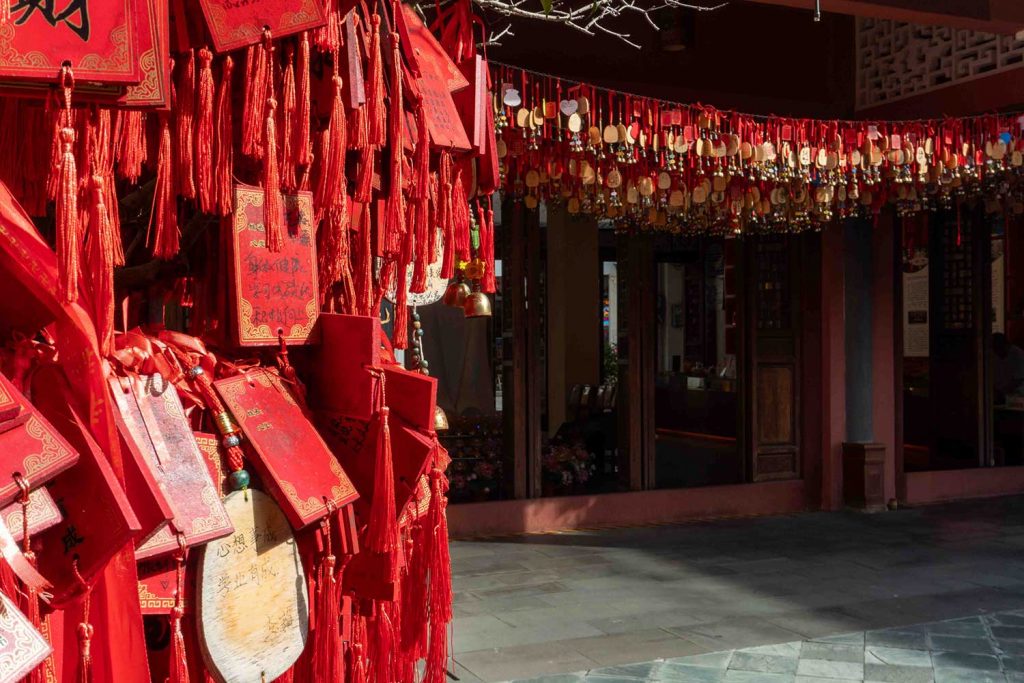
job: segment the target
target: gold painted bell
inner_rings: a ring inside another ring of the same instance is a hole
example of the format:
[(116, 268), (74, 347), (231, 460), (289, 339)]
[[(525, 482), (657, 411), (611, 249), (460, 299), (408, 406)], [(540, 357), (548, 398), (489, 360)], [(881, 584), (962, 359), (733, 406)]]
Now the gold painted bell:
[(443, 295), (443, 299), (444, 304), (454, 307), (462, 307), (471, 293), (470, 287), (464, 281), (457, 281), (450, 284)]
[(482, 292), (478, 291), (473, 291), (465, 300), (463, 307), (466, 318), (492, 317), (492, 309), (491, 302), (488, 296)]
[(447, 431), (449, 428), (449, 424), (447, 416), (445, 412), (441, 407), (436, 405), (434, 413), (433, 427), (435, 432)]

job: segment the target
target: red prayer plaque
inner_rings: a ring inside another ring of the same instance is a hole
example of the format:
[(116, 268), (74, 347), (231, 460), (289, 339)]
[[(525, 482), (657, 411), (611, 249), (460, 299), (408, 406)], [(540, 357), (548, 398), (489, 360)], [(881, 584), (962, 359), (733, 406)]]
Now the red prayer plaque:
[(326, 21), (323, 3), (315, 0), (199, 0), (217, 52), (224, 52), (260, 42), (265, 27), (269, 27), (272, 37), (277, 38), (325, 25)]
[(226, 458), (226, 454), (219, 439), (215, 434), (196, 432), (195, 436), (197, 444), (203, 456), (213, 481), (217, 484), (222, 495), (226, 495), (231, 490), (227, 479), (229, 468)]
[(20, 473), (33, 489), (40, 486), (77, 462), (79, 455), (61, 435), (17, 389), (7, 378), (0, 374), (0, 506), (6, 506), (19, 498), (21, 490), (13, 477), (15, 473)]
[[(377, 379), (366, 369), (378, 366), (382, 341), (386, 338), (376, 317), (325, 313), (319, 317), (319, 326), (323, 343), (318, 347), (316, 358), (317, 372), (311, 376), (310, 397), (314, 405), (346, 416), (367, 420), (374, 414)], [(342, 354), (337, 349), (345, 349)]]
[(76, 80), (126, 84), (137, 83), (142, 79), (138, 56), (140, 26), (136, 23), (146, 0), (10, 0), (11, 19), (0, 26), (0, 77), (41, 80), (53, 82), (58, 79), (62, 64), (69, 63)]
[(432, 143), (435, 147), (467, 151), (472, 148), (451, 93), (467, 88), (470, 84), (433, 35), (410, 6), (403, 4), (410, 42), (419, 67), (420, 73), (415, 82), (424, 102), (427, 124)]
[(12, 683), (22, 680), (52, 652), (52, 646), (16, 606), (9, 596), (0, 594), (0, 644), (0, 683)]
[[(48, 487), (64, 517), (61, 522), (39, 536), (37, 554), (39, 571), (53, 583), (53, 605), (58, 608), (76, 598), (84, 589), (73, 568), (76, 562), (78, 574), (88, 583), (104, 570), (111, 558), (133, 539), (140, 527), (105, 453), (101, 451), (81, 419), (70, 410), (60, 388), (44, 399), (51, 418), (60, 417), (66, 428), (63, 434), (82, 455), (75, 467), (55, 479)], [(44, 382), (39, 371), (35, 381), (37, 387)], [(34, 398), (41, 393), (37, 388)]]
[(234, 313), (237, 344), (241, 346), (277, 345), (280, 332), (288, 344), (308, 344), (316, 341), (315, 325), (319, 312), (314, 220), (311, 193), (303, 192), (284, 196), (285, 226), (284, 244), (280, 252), (271, 252), (266, 248), (263, 215), (264, 191), (260, 188), (238, 184), (235, 188), (235, 209), (232, 234), (232, 244), (234, 279)]
[(263, 369), (258, 369), (215, 382), (215, 387), (251, 446), (250, 453), (254, 452), (253, 464), (294, 528), (300, 529), (328, 514), (327, 499), (338, 509), (359, 497), (348, 476), (279, 377)]
[[(141, 610), (143, 615), (168, 615), (176, 604), (177, 572), (176, 560), (170, 556), (138, 562), (138, 591)], [(191, 611), (190, 585), (195, 582), (183, 581), (185, 592), (181, 605), (186, 612)]]
[(170, 64), (169, 3), (159, 0), (144, 0), (140, 5), (141, 12), (138, 19), (140, 33), (138, 62), (141, 72), (141, 79), (139, 83), (128, 86), (126, 91), (119, 101), (120, 105), (131, 108), (148, 108), (167, 109), (170, 104)]
[(178, 534), (183, 534), (186, 546), (196, 546), (230, 534), (234, 531), (221, 500), (219, 487), (211, 477), (204, 458), (199, 449), (176, 389), (159, 374), (138, 376), (138, 381), (131, 382), (130, 389), (117, 398), (118, 402), (134, 403), (141, 419), (129, 421), (127, 427), (173, 512), (171, 523), (164, 523), (136, 546), (136, 559), (144, 559), (179, 550)]
[[(32, 491), (29, 496), (28, 507), (28, 526), (30, 535), (34, 535), (52, 527), (59, 523), (62, 518), (60, 511), (49, 492), (44, 486)], [(20, 543), (24, 536), (24, 509), (20, 501), (4, 507), (0, 512), (0, 517), (15, 541)]]

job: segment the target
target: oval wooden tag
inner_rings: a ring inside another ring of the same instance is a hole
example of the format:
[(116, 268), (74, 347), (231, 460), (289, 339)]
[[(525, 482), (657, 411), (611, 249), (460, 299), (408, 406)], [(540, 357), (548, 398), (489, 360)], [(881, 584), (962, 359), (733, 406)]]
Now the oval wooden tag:
[(251, 683), (262, 680), (273, 681), (290, 668), (304, 649), (307, 640), (309, 608), (305, 574), (293, 533), (283, 513), (270, 497), (257, 490), (231, 492), (223, 502), (235, 530), (230, 536), (215, 540), (203, 547), (198, 579), (200, 640), (207, 665), (226, 683)]

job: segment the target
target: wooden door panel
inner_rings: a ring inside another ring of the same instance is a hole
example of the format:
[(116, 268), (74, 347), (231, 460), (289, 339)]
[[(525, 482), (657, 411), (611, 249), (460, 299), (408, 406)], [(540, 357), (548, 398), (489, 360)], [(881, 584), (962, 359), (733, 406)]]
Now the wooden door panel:
[(757, 427), (758, 443), (761, 448), (769, 446), (795, 446), (795, 369), (793, 365), (775, 365), (763, 364), (758, 367), (758, 375), (756, 383), (758, 423)]

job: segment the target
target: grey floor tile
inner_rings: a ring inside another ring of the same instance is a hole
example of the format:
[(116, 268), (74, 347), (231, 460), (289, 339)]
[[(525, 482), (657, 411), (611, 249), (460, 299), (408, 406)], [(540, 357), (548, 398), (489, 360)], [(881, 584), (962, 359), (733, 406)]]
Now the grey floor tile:
[(932, 683), (934, 674), (932, 667), (923, 667), (888, 665), (865, 663), (864, 680), (880, 683)]
[(953, 652), (975, 653), (988, 654), (994, 652), (992, 642), (987, 638), (978, 638), (943, 635), (933, 635), (929, 636), (931, 645), (931, 649)]
[(795, 683), (795, 676), (786, 674), (758, 673), (754, 672), (734, 671), (728, 671), (722, 679), (722, 683)]
[(717, 669), (723, 671), (727, 669), (734, 652), (730, 650), (728, 651), (714, 652), (683, 657), (665, 659), (662, 668), (662, 672), (673, 667), (685, 667), (687, 668), (696, 667)]
[(982, 672), (969, 670), (947, 669), (935, 669), (935, 683), (1005, 683), (1007, 679), (1003, 673), (995, 672)]
[(979, 671), (992, 670), (999, 670), (999, 659), (994, 656), (969, 653), (947, 652), (933, 652), (932, 657), (934, 669), (946, 668), (967, 669)]
[(840, 678), (863, 679), (864, 665), (860, 663), (835, 661), (808, 659), (801, 658), (798, 664), (797, 673), (804, 676), (814, 676), (826, 678)]
[(671, 664), (662, 668), (653, 680), (662, 683), (721, 683), (727, 672), (723, 669), (710, 668), (677, 664)]
[(864, 647), (860, 646), (817, 642), (804, 642), (800, 654), (800, 659), (805, 659), (848, 662), (862, 664), (864, 660)]
[(897, 648), (889, 648), (878, 646), (867, 646), (865, 653), (865, 664), (876, 664), (898, 666), (906, 666), (932, 668), (931, 654), (927, 651)]
[(728, 665), (729, 670), (739, 670), (757, 672), (789, 674), (795, 674), (797, 667), (797, 658), (793, 657), (751, 653), (743, 651), (737, 651), (733, 656)]
[(881, 630), (877, 631), (870, 631), (865, 634), (865, 641), (867, 645), (874, 645), (897, 648), (927, 650), (928, 646), (927, 637), (924, 632), (893, 630)]

